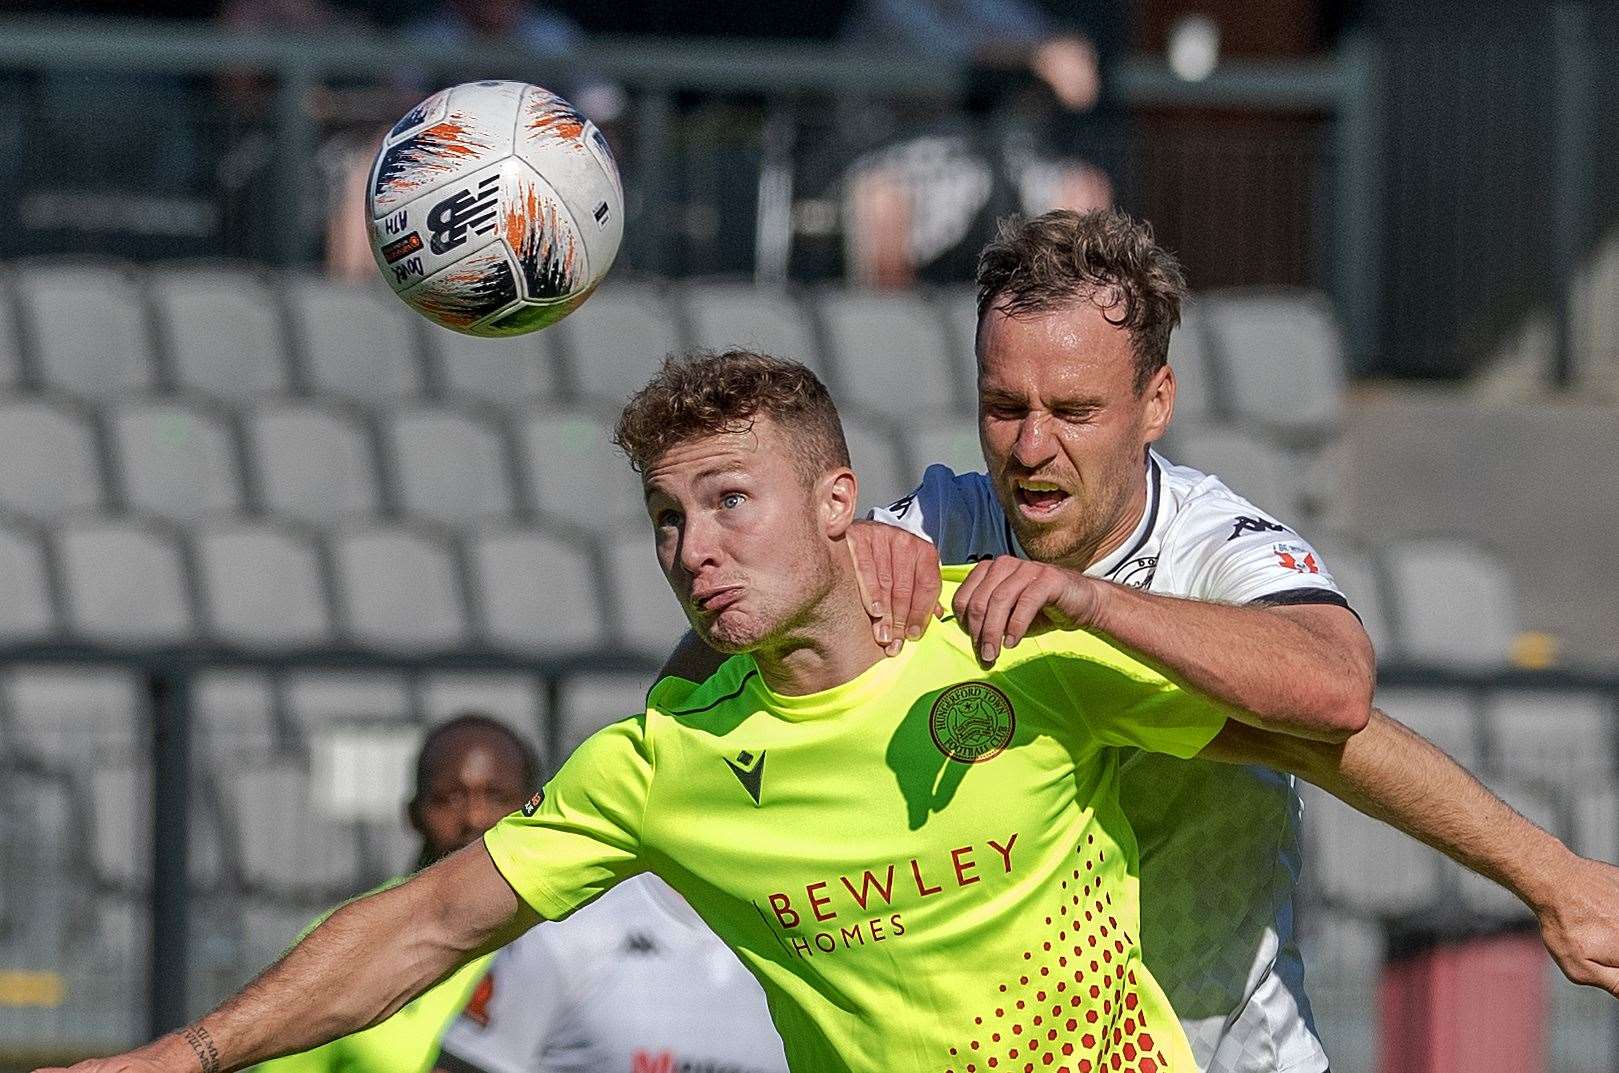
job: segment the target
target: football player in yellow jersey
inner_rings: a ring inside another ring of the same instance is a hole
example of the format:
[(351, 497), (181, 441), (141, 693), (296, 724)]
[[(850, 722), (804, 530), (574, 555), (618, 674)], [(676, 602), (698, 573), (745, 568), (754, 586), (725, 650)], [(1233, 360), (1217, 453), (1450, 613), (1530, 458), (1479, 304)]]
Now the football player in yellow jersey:
[[(499, 720), (476, 713), (462, 714), (432, 729), (417, 755), (414, 792), (406, 813), (410, 827), (423, 839), (416, 866), (425, 867), (476, 840), (526, 798), (539, 774), (537, 759), (528, 743)], [(488, 963), (488, 957), (473, 959), (437, 986), (417, 997), (392, 1017), (371, 1028), (258, 1066), (260, 1073), (427, 1073), (438, 1054), (440, 1036), (477, 993)], [(403, 878), (392, 881), (381, 889), (397, 885)]]
[[(693, 625), (708, 644), (736, 655), (706, 684), (664, 680), (642, 714), (608, 727), (584, 743), (549, 784), (484, 838), (404, 883), (344, 907), (245, 990), (196, 1023), (125, 1056), (79, 1064), (77, 1073), (220, 1073), (383, 1020), (435, 981), (543, 919), (564, 916), (629, 875), (652, 870), (680, 892), (762, 981), (794, 1070), (974, 1073), (1013, 1071), (1188, 1073), (1193, 1067), (1184, 1036), (1139, 956), (1135, 840), (1118, 806), (1117, 745), (1244, 762), (1279, 731), (1304, 744), (1336, 734), (1312, 723), (1250, 726), (1255, 718), (1183, 690), (1151, 667), (1083, 630), (1035, 633), (984, 667), (964, 630), (944, 628), (886, 660), (870, 629), (845, 539), (858, 496), (835, 408), (814, 374), (794, 363), (736, 351), (672, 362), (626, 407), (618, 437), (642, 478), (660, 564)], [(1005, 597), (1034, 601), (1052, 626), (1073, 617), (1076, 587), (1060, 567), (1034, 563), (1009, 574), (950, 575), (949, 584), (1008, 586)]]

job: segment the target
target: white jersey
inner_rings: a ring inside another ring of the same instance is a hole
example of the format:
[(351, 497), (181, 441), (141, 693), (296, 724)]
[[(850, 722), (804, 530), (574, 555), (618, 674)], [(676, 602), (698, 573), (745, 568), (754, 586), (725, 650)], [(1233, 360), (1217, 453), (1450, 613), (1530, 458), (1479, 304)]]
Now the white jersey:
[(472, 1001), (443, 1037), (439, 1066), (454, 1073), (781, 1073), (788, 1071), (783, 1046), (770, 1020), (763, 990), (735, 956), (676, 894), (652, 874), (643, 874), (624, 882), (564, 921), (541, 923), (499, 953)]
[[(1201, 1069), (1214, 1073), (1320, 1073), (1328, 1067), (1303, 987), (1303, 968), (1294, 933), (1294, 890), (1301, 868), (1300, 827), (1302, 807), (1291, 776), (1270, 770), (1138, 753), (1123, 764), (1122, 801), (1141, 846), (1142, 952), (1181, 1020)], [(1229, 603), (1347, 603), (1316, 551), (1303, 538), (1223, 485), (1218, 479), (1148, 452), (1147, 508), (1132, 535), (1086, 574), (1155, 593)], [(917, 491), (870, 516), (932, 540), (946, 565), (1023, 552), (985, 474), (957, 474), (939, 465), (929, 467)]]

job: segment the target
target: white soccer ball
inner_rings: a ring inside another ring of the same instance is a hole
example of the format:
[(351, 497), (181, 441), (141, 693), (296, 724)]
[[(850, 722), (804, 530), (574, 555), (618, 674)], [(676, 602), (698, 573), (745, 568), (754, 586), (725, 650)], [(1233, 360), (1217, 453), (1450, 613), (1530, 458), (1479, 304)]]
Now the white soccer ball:
[(442, 89), (416, 106), (391, 129), (373, 164), (367, 204), (372, 250), (385, 279), (400, 298), (430, 320), (460, 332), (481, 336), (508, 336), (540, 329), (560, 319), (586, 299), (609, 269), (623, 237), (623, 192), (616, 166), (603, 134), (561, 97), (539, 86), (509, 81), (482, 81)]

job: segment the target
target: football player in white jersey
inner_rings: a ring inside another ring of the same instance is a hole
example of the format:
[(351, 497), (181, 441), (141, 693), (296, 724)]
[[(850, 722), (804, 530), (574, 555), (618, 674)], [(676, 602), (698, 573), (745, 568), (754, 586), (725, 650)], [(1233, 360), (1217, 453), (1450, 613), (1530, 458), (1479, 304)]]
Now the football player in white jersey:
[(772, 1024), (761, 986), (677, 893), (649, 872), (623, 883), (565, 920), (540, 924), (500, 952), (472, 1001), (443, 1037), (438, 1065), (441, 1073), (680, 1073), (687, 1070), (720, 1073), (787, 1073), (783, 1044)]
[[(893, 653), (923, 630), (939, 593), (936, 564), (986, 560), (957, 595), (954, 610), (978, 640), (986, 661), (1022, 636), (1051, 595), (1032, 589), (1027, 559), (1063, 566), (1090, 611), (1077, 621), (1145, 654), (1199, 689), (1256, 713), (1311, 717), (1329, 745), (1275, 757), (1275, 770), (1138, 755), (1124, 769), (1124, 803), (1142, 845), (1143, 953), (1181, 1018), (1201, 1068), (1211, 1073), (1321, 1073), (1328, 1065), (1312, 1023), (1293, 926), (1294, 890), (1300, 871), (1298, 774), (1510, 888), (1538, 914), (1547, 946), (1569, 977), (1619, 994), (1619, 869), (1580, 858), (1515, 813), (1431, 744), (1370, 707), (1375, 671), (1372, 645), (1319, 555), (1301, 535), (1208, 475), (1172, 464), (1151, 450), (1171, 422), (1176, 384), (1166, 356), (1184, 288), (1179, 265), (1153, 242), (1150, 230), (1121, 214), (1057, 212), (1008, 223), (979, 261), (979, 424), (988, 472), (962, 475), (932, 466), (917, 490), (860, 526), (855, 545), (878, 639)], [(687, 638), (666, 671), (700, 679), (716, 663)]]

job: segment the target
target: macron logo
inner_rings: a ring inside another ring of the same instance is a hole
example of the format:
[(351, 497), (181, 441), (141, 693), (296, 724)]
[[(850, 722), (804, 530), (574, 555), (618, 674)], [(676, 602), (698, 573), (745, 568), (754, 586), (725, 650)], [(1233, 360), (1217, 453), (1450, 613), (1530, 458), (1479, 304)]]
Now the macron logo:
[(765, 760), (765, 752), (761, 751), (757, 756), (744, 749), (734, 761), (726, 757), (726, 763), (758, 806), (761, 802), (762, 777)]

